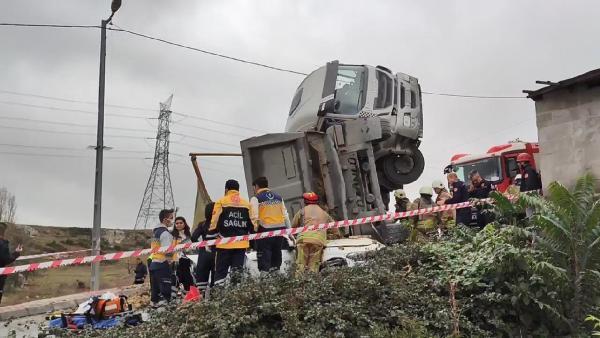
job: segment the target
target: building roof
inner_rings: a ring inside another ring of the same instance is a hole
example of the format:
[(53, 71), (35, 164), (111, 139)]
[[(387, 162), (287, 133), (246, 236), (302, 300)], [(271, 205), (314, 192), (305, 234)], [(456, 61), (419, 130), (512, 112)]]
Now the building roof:
[(527, 97), (532, 99), (535, 101), (542, 99), (544, 94), (547, 94), (560, 89), (567, 88), (577, 85), (585, 84), (590, 85), (600, 85), (600, 68), (599, 68), (571, 78), (557, 82), (558, 83), (552, 83), (547, 86), (533, 91), (529, 90), (523, 90), (524, 94), (525, 93), (529, 95)]

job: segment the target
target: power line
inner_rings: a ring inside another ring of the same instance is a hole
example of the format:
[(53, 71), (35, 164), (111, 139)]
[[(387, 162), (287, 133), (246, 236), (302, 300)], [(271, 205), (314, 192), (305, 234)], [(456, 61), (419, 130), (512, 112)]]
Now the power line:
[[(97, 115), (97, 112), (93, 111), (89, 111), (77, 109), (66, 108), (49, 106), (41, 105), (37, 105), (24, 103), (9, 101), (0, 101), (1, 104), (20, 106), (36, 108), (57, 111), (61, 111), (77, 113), (93, 115)], [(142, 116), (136, 115), (123, 114), (109, 113), (104, 114), (108, 116), (113, 116), (126, 118), (145, 119), (149, 119), (149, 117)]]
[[(26, 97), (32, 97), (63, 102), (89, 104), (97, 104), (97, 102), (88, 101), (57, 97), (18, 92), (4, 90), (0, 90), (0, 93)], [(266, 130), (258, 129), (246, 126), (238, 125), (202, 117), (192, 115), (188, 113), (173, 111), (173, 114), (181, 116), (185, 118), (195, 119), (232, 127), (260, 132), (266, 132)], [(97, 112), (72, 109), (66, 109), (47, 106), (26, 104), (9, 101), (0, 101), (0, 103), (27, 106), (39, 108), (55, 110), (77, 111), (89, 114), (87, 113), (97, 114)], [(159, 109), (153, 109), (140, 107), (120, 105), (106, 104), (104, 106), (131, 110), (155, 112)], [(156, 119), (152, 117), (144, 117), (132, 115), (116, 114), (105, 114), (109, 115), (138, 118)]]
[[(0, 119), (8, 120), (23, 121), (40, 123), (69, 126), (78, 127), (96, 128), (96, 126), (94, 125), (81, 124), (77, 123), (67, 122), (52, 121), (35, 119), (19, 117), (14, 117), (0, 116)], [(114, 127), (105, 127), (106, 129), (119, 130), (127, 131), (142, 132), (152, 132), (151, 130), (147, 130), (134, 128)]]
[[(96, 133), (77, 132), (69, 131), (60, 131), (44, 129), (36, 128), (17, 127), (11, 126), (0, 125), (0, 129), (18, 130), (25, 131), (40, 132), (44, 133), (61, 134), (77, 135), (90, 136), (96, 136)], [(124, 135), (106, 135), (105, 133), (105, 137), (121, 138), (138, 139), (146, 139), (147, 137), (140, 136)]]
[(272, 66), (266, 64), (248, 60), (230, 56), (194, 47), (189, 46), (163, 39), (151, 36), (125, 29), (119, 27), (118, 29), (112, 28), (106, 28), (109, 30), (127, 33), (136, 36), (151, 40), (158, 41), (167, 44), (195, 51), (214, 56), (235, 61), (256, 66), (278, 71), (290, 73), (300, 75), (307, 75), (307, 73), (297, 71), (290, 69)]
[(38, 27), (59, 28), (97, 28), (95, 29), (101, 28), (100, 26), (96, 25), (71, 25), (49, 24), (39, 24), (19, 23), (0, 23), (0, 26), (5, 26), (26, 27)]
[[(280, 67), (272, 66), (266, 64), (248, 60), (219, 53), (170, 41), (125, 29), (115, 25), (117, 28), (107, 28), (108, 30), (126, 33), (132, 35), (186, 49), (195, 51), (209, 55), (226, 59), (252, 65), (273, 70), (306, 76), (308, 73)], [(503, 96), (481, 95), (470, 95), (422, 91), (422, 94), (430, 95), (443, 96), (462, 98), (499, 99), (524, 99), (527, 97), (521, 96)], [(37, 24), (24, 24), (0, 23), (1, 26), (43, 27), (66, 28), (100, 28), (99, 26), (89, 25), (59, 25)]]
[(198, 137), (185, 134), (173, 132), (171, 132), (171, 134), (181, 136), (184, 138), (189, 138), (206, 142), (224, 145), (235, 147), (239, 147), (239, 144), (237, 144), (222, 142), (200, 138)]
[(472, 95), (454, 94), (433, 92), (421, 91), (422, 94), (441, 96), (453, 97), (466, 98), (471, 98), (492, 99), (527, 99), (527, 97), (523, 96), (490, 96)]
[[(0, 146), (9, 147), (23, 148), (36, 149), (61, 150), (68, 151), (88, 151), (91, 150), (87, 147), (83, 148), (71, 147), (45, 146), (43, 145), (30, 145), (10, 143), (0, 143)], [(111, 152), (128, 153), (152, 153), (146, 150), (129, 150), (113, 149), (107, 150)], [(177, 156), (181, 156), (183, 155), (175, 154)]]
[[(19, 96), (40, 98), (44, 99), (64, 102), (77, 103), (88, 104), (92, 104), (96, 105), (98, 102), (80, 100), (65, 98), (50, 96), (41, 95), (28, 93), (17, 92), (4, 90), (0, 90), (0, 93), (2, 93)], [(126, 109), (133, 110), (155, 112), (159, 110), (157, 109), (145, 108), (121, 105), (105, 104), (105, 106), (110, 107)]]

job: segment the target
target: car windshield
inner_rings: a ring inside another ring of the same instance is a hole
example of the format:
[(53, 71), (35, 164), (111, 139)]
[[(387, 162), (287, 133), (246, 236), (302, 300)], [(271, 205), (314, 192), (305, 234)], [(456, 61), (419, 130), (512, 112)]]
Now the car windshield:
[(365, 67), (361, 66), (339, 66), (338, 73), (336, 80), (335, 97), (338, 104), (334, 113), (346, 115), (357, 115), (364, 105), (363, 84), (366, 76)]
[(458, 175), (461, 180), (465, 182), (469, 182), (469, 173), (474, 170), (478, 171), (480, 173), (481, 177), (490, 182), (497, 182), (502, 180), (501, 162), (499, 157), (490, 157), (492, 158), (483, 159), (478, 161), (455, 165), (454, 170)]

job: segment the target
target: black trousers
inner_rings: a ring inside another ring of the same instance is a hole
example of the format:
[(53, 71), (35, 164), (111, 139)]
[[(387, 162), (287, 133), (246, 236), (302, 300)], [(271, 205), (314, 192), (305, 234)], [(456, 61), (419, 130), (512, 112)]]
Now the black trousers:
[(191, 272), (191, 267), (192, 263), (190, 259), (186, 257), (181, 257), (178, 262), (176, 269), (176, 274), (178, 282), (183, 285), (185, 291), (189, 291), (190, 286), (194, 284), (194, 279)]
[(256, 241), (257, 250), (258, 270), (262, 272), (262, 271), (267, 272), (279, 270), (282, 263), (282, 249), (284, 238), (282, 237), (272, 237), (261, 239)]
[[(211, 288), (214, 284), (215, 272), (215, 252), (209, 252), (203, 249), (199, 249), (197, 263), (195, 272), (196, 276), (196, 285), (201, 291), (205, 291), (209, 285)], [(214, 247), (212, 250), (215, 251)]]
[(171, 301), (171, 293), (172, 281), (173, 273), (169, 262), (165, 262), (159, 263), (154, 261), (150, 264), (151, 292), (151, 302), (159, 302), (161, 297), (167, 301)]
[(0, 304), (2, 299), (4, 290), (5, 282), (7, 278), (7, 275), (1, 275), (0, 278)]
[(246, 249), (221, 249), (217, 248), (215, 255), (215, 285), (223, 285), (231, 268), (232, 279), (232, 283), (238, 283), (244, 266)]

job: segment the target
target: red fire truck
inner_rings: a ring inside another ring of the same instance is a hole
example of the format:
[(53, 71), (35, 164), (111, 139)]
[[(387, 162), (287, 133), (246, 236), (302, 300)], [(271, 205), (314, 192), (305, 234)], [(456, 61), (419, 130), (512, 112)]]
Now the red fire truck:
[(446, 168), (450, 167), (456, 172), (461, 180), (468, 183), (469, 182), (468, 175), (473, 170), (477, 170), (483, 178), (495, 185), (498, 191), (503, 192), (508, 188), (517, 174), (519, 174), (519, 169), (515, 158), (521, 153), (529, 153), (533, 159), (532, 166), (538, 171), (537, 163), (539, 151), (539, 146), (537, 142), (524, 142), (518, 139), (504, 144), (492, 146), (485, 154), (478, 155), (464, 154), (463, 153), (452, 156), (450, 165)]

